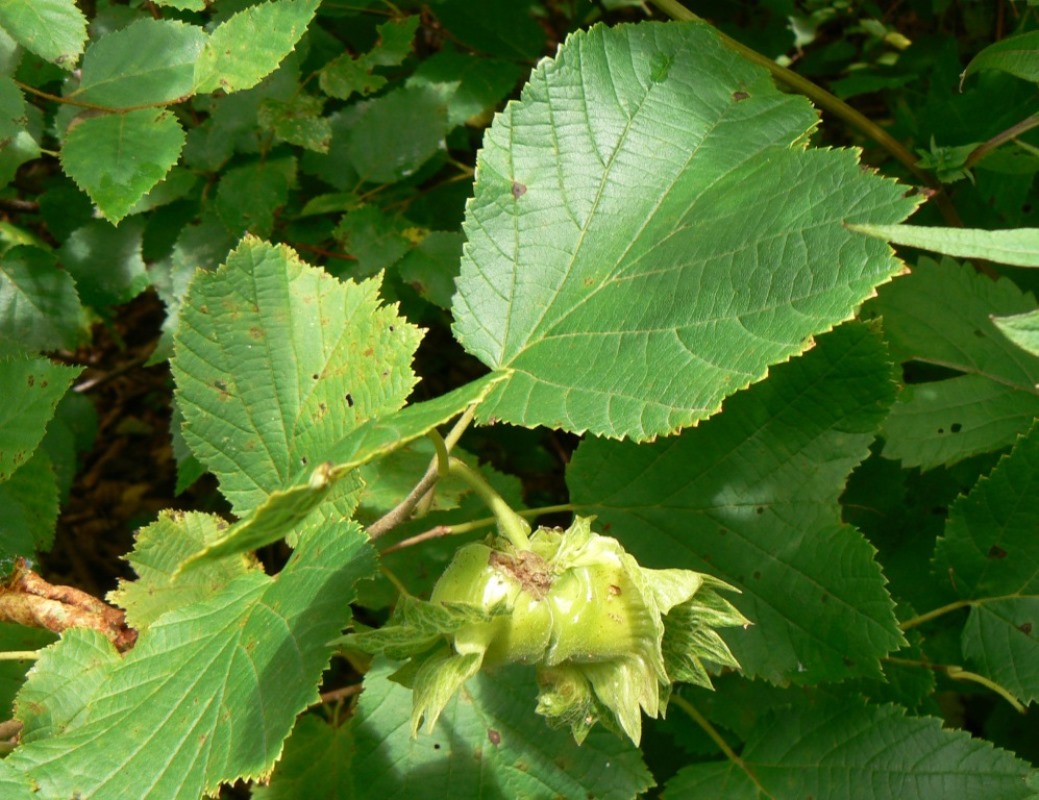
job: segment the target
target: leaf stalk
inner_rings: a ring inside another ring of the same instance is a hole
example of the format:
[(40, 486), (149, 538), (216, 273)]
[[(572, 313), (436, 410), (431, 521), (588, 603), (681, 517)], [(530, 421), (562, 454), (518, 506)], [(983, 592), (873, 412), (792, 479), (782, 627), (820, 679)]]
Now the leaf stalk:
[(508, 539), (517, 549), (524, 551), (530, 548), (529, 536), (531, 528), (529, 524), (507, 504), (505, 500), (499, 495), (481, 475), (459, 459), (451, 457), (449, 474), (462, 479), (477, 493), (492, 512), (497, 521), (500, 533)]
[(35, 660), (40, 657), (40, 651), (8, 651), (6, 652), (0, 652), (0, 661), (10, 661)]
[(764, 797), (773, 798), (772, 794), (761, 784), (754, 773), (725, 740), (717, 730), (696, 708), (692, 703), (679, 695), (673, 695), (668, 702), (673, 703), (683, 710), (714, 742), (729, 760), (744, 772)]
[(944, 615), (963, 608), (972, 606), (975, 602), (971, 600), (959, 600), (912, 618), (901, 623), (899, 627), (902, 631), (906, 631)]

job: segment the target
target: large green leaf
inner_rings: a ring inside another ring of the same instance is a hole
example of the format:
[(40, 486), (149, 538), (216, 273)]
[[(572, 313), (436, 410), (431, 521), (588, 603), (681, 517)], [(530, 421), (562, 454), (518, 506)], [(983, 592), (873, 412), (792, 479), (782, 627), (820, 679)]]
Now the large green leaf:
[(743, 590), (730, 600), (755, 624), (750, 629), (722, 632), (746, 673), (778, 681), (816, 681), (880, 675), (879, 659), (903, 644), (873, 549), (857, 531), (841, 522), (838, 500), (849, 472), (863, 457), (894, 396), (891, 369), (878, 338), (858, 324), (842, 327), (822, 339), (807, 355), (774, 369), (771, 379), (727, 400), (723, 414), (698, 428), (645, 446), (590, 438), (577, 449), (566, 478), (580, 514), (597, 514), (607, 533), (617, 538), (646, 566), (695, 569), (715, 575)]
[(0, 256), (0, 340), (7, 340), (20, 346), (38, 350), (46, 350), (62, 348), (74, 349), (80, 337), (83, 313), (72, 277), (66, 271), (58, 269), (53, 254), (41, 249), (27, 246), (16, 246)]
[(664, 796), (670, 800), (692, 797), (707, 800), (803, 800), (807, 798), (874, 800), (941, 798), (945, 800), (1028, 800), (1036, 796), (1027, 782), (1033, 771), (1029, 764), (962, 731), (943, 730), (938, 718), (912, 718), (897, 706), (866, 706), (852, 700), (821, 702), (818, 707), (796, 709), (776, 715), (770, 722), (756, 727), (740, 758), (754, 779), (732, 762), (698, 765), (685, 768), (667, 785)]
[(387, 679), (393, 668), (381, 660), (365, 677), (365, 689), (351, 722), (337, 730), (313, 721), (301, 726), (299, 742), (291, 739), (269, 789), (254, 792), (258, 800), (275, 800), (305, 797), (435, 800), (451, 797), (479, 800), (595, 797), (599, 800), (628, 800), (654, 784), (637, 748), (602, 729), (593, 730), (581, 747), (575, 744), (568, 731), (550, 729), (534, 711), (533, 671), (514, 667), (491, 676), (481, 675), (469, 682), (466, 696), (451, 700), (432, 735), (407, 736), (412, 710), (412, 692)]
[(127, 302), (148, 287), (149, 279), (142, 252), (145, 223), (144, 218), (133, 218), (116, 227), (103, 220), (93, 220), (73, 231), (66, 239), (59, 253), (59, 259), (63, 267), (74, 279), (82, 302), (99, 309)]
[(114, 224), (118, 223), (143, 196), (163, 179), (179, 158), (185, 139), (184, 133), (172, 112), (156, 109), (142, 109), (125, 113), (90, 116), (74, 121), (67, 134), (61, 152), (61, 162), (64, 170), (94, 201), (104, 216)]
[[(299, 712), (318, 699), (316, 687), (330, 655), (327, 643), (348, 620), (354, 582), (375, 570), (373, 553), (356, 525), (326, 524), (308, 531), (286, 568), (274, 579), (252, 570), (202, 600), (179, 608), (153, 621), (130, 652), (122, 657), (90, 631), (71, 631), (41, 659), (18, 700), (19, 719), (38, 734), (0, 764), (0, 776), (26, 774), (32, 779), (41, 797), (147, 797), (153, 800), (198, 797), (240, 777), (261, 777), (270, 771)], [(95, 667), (86, 670), (84, 658)]]
[(314, 15), (320, 0), (275, 0), (255, 5), (238, 12), (220, 25), (211, 33), (196, 63), (194, 81), (196, 91), (204, 94), (219, 89), (229, 93), (251, 88), (276, 69), (281, 62), (296, 46)]
[(87, 37), (87, 19), (72, 0), (3, 0), (0, 4), (0, 27), (7, 31), (16, 42), (37, 55), (70, 71), (74, 69), (78, 56), (82, 53)]
[(777, 91), (767, 73), (731, 51), (705, 25), (670, 23), (593, 29), (570, 37), (555, 59), (539, 64), (519, 101), (510, 104), (487, 133), (465, 226), (468, 241), (454, 304), (456, 334), (467, 350), (495, 369), (512, 367), (515, 374), (482, 408), (484, 418), (645, 440), (689, 426), (717, 412), (724, 397), (764, 377), (769, 367), (809, 348), (813, 336), (852, 316), (857, 306), (901, 268), (886, 245), (845, 229), (843, 222), (900, 222), (916, 205), (899, 186), (861, 169), (854, 151), (805, 149), (818, 116), (806, 100)]
[(176, 21), (145, 18), (137, 21), (100, 39), (89, 47), (84, 55), (80, 87), (68, 97), (77, 100), (114, 108), (123, 108), (164, 103), (187, 97), (193, 91), (195, 63), (206, 41), (206, 34), (201, 28)]
[(991, 316), (1017, 314), (1035, 309), (1035, 299), (1006, 279), (994, 281), (948, 259), (939, 264), (924, 258), (911, 272), (880, 291), (864, 310), (866, 314), (883, 316), (884, 333), (897, 360), (912, 361), (956, 371), (957, 376), (909, 385), (901, 395), (885, 426), (885, 457), (900, 459), (905, 466), (935, 467), (1010, 445), (1018, 435), (1026, 430), (1039, 411), (1039, 358), (1012, 345), (996, 328)]
[(248, 236), (219, 270), (198, 273), (185, 300), (171, 364), (177, 384), (176, 398), (185, 418), (184, 437), (198, 458), (219, 478), (223, 492), (239, 516), (246, 516), (273, 492), (293, 486), (301, 470), (316, 468), (328, 450), (366, 420), (401, 409), (416, 380), (409, 366), (421, 332), (398, 316), (394, 307), (378, 305), (379, 282), (344, 283), (302, 262), (288, 247), (268, 245)]
[(8, 479), (17, 469), (28, 461), (39, 444), (59, 401), (74, 378), (81, 372), (82, 368), (57, 365), (46, 359), (16, 356), (0, 360), (0, 397), (4, 398), (0, 406), (0, 481)]
[(1034, 500), (1039, 496), (1039, 424), (1035, 424), (988, 476), (981, 478), (969, 494), (958, 499), (950, 509), (945, 535), (940, 539), (935, 553), (936, 572), (948, 576), (960, 597), (971, 601), (971, 612), (963, 632), (963, 653), (979, 671), (997, 681), (1026, 702), (1039, 699), (1039, 540), (1034, 533), (1039, 529), (1039, 507)]

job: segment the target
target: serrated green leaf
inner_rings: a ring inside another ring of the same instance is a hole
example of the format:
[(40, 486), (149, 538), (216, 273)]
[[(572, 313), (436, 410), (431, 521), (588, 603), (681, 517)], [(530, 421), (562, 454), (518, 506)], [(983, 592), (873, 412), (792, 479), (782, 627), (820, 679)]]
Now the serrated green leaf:
[(42, 58), (70, 71), (73, 69), (87, 39), (87, 19), (72, 0), (4, 0), (0, 5), (0, 25), (21, 45)]
[(400, 88), (357, 106), (357, 118), (352, 127), (346, 147), (347, 154), (358, 175), (366, 181), (385, 184), (397, 182), (411, 176), (437, 153), (446, 150), (444, 139), (447, 131), (446, 103), (440, 93), (426, 86)]
[(227, 94), (251, 88), (276, 69), (285, 57), (293, 51), (314, 15), (320, 0), (274, 0), (250, 7), (238, 12), (220, 25), (212, 32), (195, 65), (194, 83), (196, 92), (206, 93), (221, 89)]
[(993, 680), (1026, 704), (1039, 700), (1039, 596), (1028, 597), (1005, 598), (972, 606), (962, 634), (963, 654), (976, 671)]
[(217, 214), (229, 232), (236, 236), (246, 232), (262, 238), (269, 237), (273, 230), (276, 212), (287, 202), (289, 189), (295, 180), (296, 165), (294, 157), (267, 160), (226, 170), (221, 176), (214, 205)]
[(1034, 425), (987, 477), (982, 477), (967, 496), (961, 496), (950, 508), (946, 531), (935, 549), (935, 569), (939, 574), (948, 575), (959, 597), (971, 601), (971, 612), (962, 634), (963, 654), (977, 671), (996, 681), (1026, 702), (1039, 699), (1039, 543), (1033, 533), (1039, 528), (1039, 508), (1033, 501), (1039, 493), (1039, 425)]
[[(0, 75), (0, 187), (6, 186), (14, 177), (18, 169), (22, 164), (39, 157), (41, 153), (38, 142), (42, 135), (43, 123), (42, 114), (38, 108), (26, 104), (21, 91), (11, 77)], [(3, 29), (0, 25), (0, 46), (2, 46)]]
[(26, 126), (27, 120), (25, 116), (25, 99), (20, 89), (11, 77), (4, 75), (0, 75), (0, 142), (4, 142), (10, 139)]
[(691, 797), (790, 800), (797, 798), (854, 798), (858, 800), (889, 800), (893, 798), (942, 798), (946, 800), (1025, 800), (1035, 797), (1026, 782), (1032, 770), (1028, 764), (962, 731), (942, 730), (940, 719), (906, 717), (904, 710), (894, 706), (867, 706), (848, 699), (823, 703), (813, 708), (797, 708), (776, 715), (770, 722), (756, 727), (740, 758), (754, 777), (754, 782), (733, 763), (698, 765), (682, 769), (666, 787), (664, 798)]
[(70, 99), (116, 108), (161, 104), (187, 97), (193, 92), (195, 63), (206, 41), (206, 34), (201, 28), (177, 21), (144, 18), (103, 37), (91, 45), (84, 54), (79, 88), (68, 95)]
[(79, 367), (69, 367), (55, 364), (46, 359), (15, 356), (0, 360), (0, 395), (4, 400), (0, 405), (0, 480), (6, 480), (30, 459), (40, 442), (59, 401), (75, 377), (83, 370)]
[(348, 53), (343, 54), (322, 68), (319, 79), (321, 89), (330, 96), (346, 100), (355, 92), (366, 96), (383, 87), (387, 82), (384, 77), (372, 74), (372, 69), (381, 66), (398, 66), (409, 54), (420, 19), (419, 15), (412, 15), (399, 20), (391, 20), (377, 27), (380, 39), (371, 50), (355, 58)]
[[(59, 647), (46, 647), (33, 667), (32, 678), (18, 695), (16, 703), (16, 717), (24, 724), (20, 740), (26, 744), (60, 735), (70, 727), (85, 710), (81, 697), (94, 695), (121, 658), (103, 633), (87, 628), (78, 630)], [(70, 675), (74, 675), (76, 680), (70, 680)]]
[(183, 167), (174, 166), (164, 179), (157, 184), (130, 209), (129, 215), (142, 214), (156, 209), (162, 208), (180, 200), (189, 199), (200, 182), (200, 177)]
[(432, 231), (423, 237), (422, 241), (398, 262), (397, 271), (401, 278), (423, 298), (442, 308), (449, 309), (455, 288), (455, 281), (458, 276), (459, 262), (463, 250), (464, 238), (460, 232), (448, 231)]
[(445, 49), (423, 60), (408, 81), (408, 85), (455, 84), (457, 88), (452, 91), (447, 101), (449, 127), (455, 127), (486, 114), (510, 94), (522, 76), (523, 69), (515, 63)]
[(1001, 317), (993, 317), (992, 322), (1008, 339), (1032, 355), (1039, 357), (1039, 309), (1021, 314)]
[(963, 73), (963, 77), (985, 70), (996, 70), (1006, 72), (1028, 81), (1039, 83), (1039, 31), (1032, 31), (1015, 36), (1010, 36), (986, 47), (972, 59)]
[(259, 125), (272, 131), (280, 140), (322, 153), (328, 152), (332, 134), (329, 119), (322, 114), (324, 102), (321, 98), (301, 93), (286, 101), (267, 99), (260, 106), (257, 119)]
[(419, 27), (421, 20), (420, 15), (415, 14), (398, 19), (392, 19), (376, 27), (379, 37), (377, 44), (365, 56), (365, 61), (374, 66), (399, 66), (411, 52), (415, 34)]
[(267, 245), (248, 236), (215, 273), (198, 273), (185, 300), (171, 364), (177, 384), (176, 399), (185, 417), (185, 438), (197, 457), (219, 478), (222, 490), (239, 516), (246, 516), (273, 492), (293, 486), (301, 469), (314, 469), (332, 447), (364, 421), (401, 409), (416, 380), (409, 364), (419, 339), (419, 330), (397, 316), (395, 308), (378, 306), (378, 280), (345, 284), (300, 260), (288, 247)]
[(908, 225), (878, 225), (848, 224), (850, 230), (887, 241), (950, 256), (966, 258), (979, 258), (1005, 264), (1027, 267), (1039, 267), (1039, 228), (1023, 228), (993, 231), (961, 228), (928, 227)]
[(342, 110), (333, 113), (328, 117), (333, 132), (328, 154), (306, 153), (302, 161), (303, 168), (306, 173), (315, 176), (325, 183), (337, 189), (341, 192), (355, 195), (355, 199), (347, 205), (347, 209), (357, 207), (356, 191), (360, 184), (360, 179), (350, 159), (348, 150), (354, 124), (359, 116), (357, 104), (353, 104)]
[(744, 594), (728, 598), (754, 625), (748, 629), (722, 633), (746, 673), (777, 681), (808, 682), (880, 675), (878, 659), (904, 644), (873, 548), (854, 529), (841, 523), (838, 501), (850, 469), (863, 457), (894, 396), (891, 370), (880, 342), (862, 325), (837, 328), (803, 357), (773, 369), (770, 379), (728, 400), (723, 415), (683, 434), (647, 446), (586, 438), (575, 453), (566, 477), (572, 500), (581, 514), (595, 514), (643, 565), (693, 569), (714, 575), (740, 588)]
[[(466, 349), (494, 369), (514, 368), (514, 375), (481, 409), (482, 418), (644, 440), (686, 427), (715, 413), (726, 396), (765, 377), (769, 367), (809, 348), (811, 337), (850, 317), (860, 303), (901, 268), (886, 245), (846, 230), (844, 221), (897, 222), (916, 206), (900, 186), (862, 170), (853, 151), (804, 149), (818, 116), (806, 100), (778, 92), (767, 73), (732, 51), (705, 25), (669, 23), (594, 29), (571, 35), (554, 60), (540, 62), (521, 98), (496, 117), (478, 161), (475, 196), (467, 208), (467, 245), (454, 303), (455, 333)], [(777, 197), (812, 197), (812, 202), (776, 202)]]
[[(330, 652), (325, 643), (347, 622), (354, 583), (375, 569), (372, 551), (357, 527), (326, 524), (309, 530), (284, 570), (274, 579), (256, 572), (239, 577), (212, 596), (164, 615), (141, 634), (134, 649), (121, 657), (110, 650), (109, 665), (82, 677), (77, 652), (94, 634), (77, 630), (67, 632), (48, 654), (52, 687), (62, 678), (66, 687), (62, 718), (70, 720), (62, 730), (19, 747), (2, 765), (10, 774), (30, 776), (41, 796), (144, 797), (173, 800), (216, 792), (221, 783), (262, 776), (270, 771), (299, 712), (318, 699), (316, 688)], [(31, 697), (39, 685), (31, 678), (24, 692)], [(36, 703), (22, 709), (23, 714), (36, 714)]]
[(91, 448), (95, 442), (97, 431), (97, 413), (91, 401), (81, 393), (67, 392), (59, 403), (41, 445), (49, 455), (56, 475), (59, 494), (59, 505), (67, 503), (78, 465), (78, 456)]
[(910, 385), (904, 390), (885, 425), (885, 457), (899, 459), (903, 465), (928, 469), (1010, 445), (1028, 427), (1039, 412), (1039, 359), (1015, 347), (995, 328), (991, 317), (1035, 310), (1035, 300), (1006, 279), (994, 281), (948, 259), (939, 264), (923, 259), (911, 273), (884, 287), (863, 312), (883, 317), (884, 332), (898, 361), (916, 361), (962, 372), (961, 376)]
[(84, 117), (70, 126), (61, 151), (61, 162), (64, 170), (92, 199), (105, 217), (115, 224), (125, 217), (135, 203), (163, 178), (178, 160), (185, 141), (185, 135), (174, 115), (167, 110), (142, 109), (125, 113)]
[(407, 224), (403, 218), (389, 214), (374, 205), (362, 205), (351, 210), (342, 217), (333, 234), (345, 252), (355, 260), (350, 266), (350, 276), (355, 277), (369, 277), (396, 264), (410, 249), (411, 243), (405, 235)]
[(20, 131), (0, 148), (0, 187), (7, 186), (15, 176), (20, 166), (39, 157), (42, 151), (36, 139), (29, 131)]
[(323, 68), (319, 74), (319, 84), (322, 91), (329, 96), (338, 99), (348, 99), (356, 93), (366, 96), (380, 90), (387, 82), (386, 78), (370, 73), (371, 66), (347, 53), (343, 53)]
[(0, 259), (0, 339), (34, 350), (75, 349), (83, 329), (83, 312), (73, 279), (68, 272), (58, 269), (54, 256), (48, 252), (35, 247), (17, 246), (6, 251)]
[(0, 508), (4, 509), (0, 517), (0, 565), (9, 565), (16, 556), (31, 558), (39, 551), (49, 549), (53, 539), (58, 516), (58, 490), (55, 473), (49, 455), (40, 447), (26, 463), (16, 470), (12, 476), (0, 483)]
[(145, 221), (135, 217), (116, 228), (102, 220), (92, 220), (69, 235), (59, 253), (60, 262), (74, 279), (83, 302), (98, 309), (126, 302), (147, 288), (149, 281), (142, 253), (142, 249)]
[(108, 601), (126, 609), (127, 624), (141, 632), (164, 613), (210, 598), (237, 577), (257, 569), (256, 561), (246, 556), (236, 559), (226, 558), (213, 562), (186, 575), (177, 575), (179, 564), (223, 536), (229, 527), (227, 522), (209, 514), (166, 511), (160, 514), (159, 519), (139, 531), (136, 536), (134, 549), (126, 559), (138, 577), (134, 581), (120, 580), (118, 588), (107, 595)]
[[(214, 270), (224, 261), (237, 242), (236, 238), (227, 232), (226, 228), (211, 216), (204, 216), (199, 224), (185, 226), (179, 234), (169, 257), (148, 266), (150, 281), (166, 307), (162, 337), (149, 359), (149, 365), (167, 360), (172, 353), (173, 338), (179, 326), (181, 305), (196, 270)], [(179, 433), (179, 423), (173, 429)], [(175, 454), (180, 464), (181, 454)]]
[[(433, 734), (411, 739), (405, 734), (412, 711), (412, 692), (388, 679), (393, 667), (379, 660), (365, 678), (365, 688), (355, 714), (334, 738), (331, 727), (325, 731), (323, 762), (338, 780), (338, 790), (346, 797), (374, 797), (440, 800), (450, 797), (490, 800), (505, 797), (521, 800), (540, 800), (546, 797), (594, 797), (598, 800), (629, 800), (654, 784), (638, 750), (605, 730), (594, 729), (581, 747), (575, 744), (569, 732), (549, 729), (535, 713), (531, 669), (506, 669), (493, 676), (480, 675), (467, 684), (467, 695), (450, 701)], [(318, 771), (303, 770), (310, 751), (289, 741), (285, 758), (261, 798), (324, 797), (320, 789), (329, 779)]]

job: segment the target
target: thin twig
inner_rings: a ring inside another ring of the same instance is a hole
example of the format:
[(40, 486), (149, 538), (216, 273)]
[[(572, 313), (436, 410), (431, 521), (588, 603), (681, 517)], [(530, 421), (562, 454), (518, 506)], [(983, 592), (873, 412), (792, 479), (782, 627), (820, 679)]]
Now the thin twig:
[(13, 719), (0, 722), (0, 740), (7, 740), (19, 735), (23, 727), (23, 723), (14, 719)]
[(323, 693), (319, 696), (322, 703), (327, 704), (338, 702), (344, 699), (360, 694), (363, 690), (363, 684), (353, 684)]
[(444, 525), (439, 525), (422, 533), (403, 540), (380, 551), (380, 555), (386, 555), (421, 543), (427, 541), (456, 533), (452, 526)]
[[(379, 552), (384, 555), (431, 540), (451, 535), (457, 535), (470, 532), (495, 525), (498, 520), (492, 516), (455, 525), (439, 525), (421, 533), (387, 547)], [(547, 514), (575, 511), (574, 504), (560, 504), (556, 505), (516, 511), (520, 517), (531, 519)]]
[(157, 108), (164, 108), (191, 99), (192, 93), (168, 100), (152, 103), (121, 107), (115, 107), (105, 106), (77, 99), (73, 96), (60, 96), (46, 92), (23, 82), (16, 80), (14, 82), (20, 89), (43, 99), (58, 103), (95, 111), (116, 114), (123, 114), (134, 111)]
[(101, 385), (108, 382), (113, 379), (125, 374), (145, 364), (154, 350), (150, 350), (149, 352), (139, 355), (108, 372), (85, 380), (74, 386), (73, 391), (77, 393), (87, 393), (97, 388)]
[(35, 201), (26, 200), (18, 198), (0, 198), (0, 210), (8, 211), (16, 213), (38, 213), (40, 208), (39, 203)]
[[(412, 512), (426, 494), (434, 487), (438, 480), (439, 459), (433, 458), (426, 472), (417, 484), (399, 504), (378, 520), (368, 527), (367, 532), (373, 542), (407, 520)], [(452, 449), (474, 418), (476, 406), (472, 404), (461, 416), (444, 439), (444, 444), (448, 452)]]

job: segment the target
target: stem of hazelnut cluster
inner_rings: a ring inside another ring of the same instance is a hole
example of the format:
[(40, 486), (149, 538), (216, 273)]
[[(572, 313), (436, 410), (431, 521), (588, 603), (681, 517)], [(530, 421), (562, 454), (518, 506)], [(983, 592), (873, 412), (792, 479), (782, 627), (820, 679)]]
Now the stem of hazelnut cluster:
[(449, 461), (449, 470), (450, 474), (463, 480), (479, 495), (497, 520), (499, 531), (505, 537), (519, 550), (529, 550), (530, 525), (509, 506), (481, 475), (457, 458), (451, 457)]

